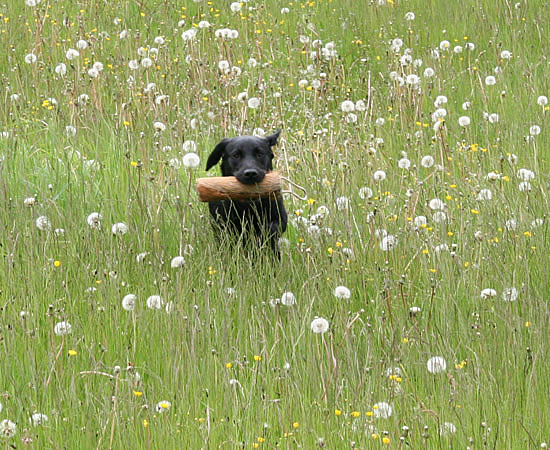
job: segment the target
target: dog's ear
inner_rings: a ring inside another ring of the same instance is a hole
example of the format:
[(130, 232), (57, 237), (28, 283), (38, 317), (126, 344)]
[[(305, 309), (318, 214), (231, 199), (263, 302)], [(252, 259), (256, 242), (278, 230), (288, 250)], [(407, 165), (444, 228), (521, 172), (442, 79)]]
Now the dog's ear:
[(271, 135), (265, 137), (270, 147), (272, 147), (276, 145), (277, 143), (277, 141), (281, 133), (281, 132), (280, 128), (278, 131)]
[(229, 139), (223, 139), (223, 140), (219, 142), (209, 156), (207, 160), (206, 171), (207, 169), (207, 171), (218, 163), (222, 157), (224, 153), (225, 149), (226, 146), (229, 141)]

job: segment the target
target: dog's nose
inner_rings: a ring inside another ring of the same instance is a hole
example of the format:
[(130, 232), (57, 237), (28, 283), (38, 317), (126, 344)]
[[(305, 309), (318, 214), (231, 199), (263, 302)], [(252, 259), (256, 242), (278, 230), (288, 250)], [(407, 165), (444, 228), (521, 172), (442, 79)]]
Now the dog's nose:
[(258, 171), (255, 169), (247, 169), (245, 170), (244, 170), (243, 174), (246, 179), (253, 179), (257, 177), (258, 175)]

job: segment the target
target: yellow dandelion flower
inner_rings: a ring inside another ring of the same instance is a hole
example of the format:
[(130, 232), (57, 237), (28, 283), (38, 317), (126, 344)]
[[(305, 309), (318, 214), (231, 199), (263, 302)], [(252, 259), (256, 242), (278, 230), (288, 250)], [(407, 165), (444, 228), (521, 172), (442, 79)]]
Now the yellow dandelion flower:
[(144, 394), (143, 393), (142, 391), (135, 391), (134, 389), (133, 393), (136, 397), (140, 397)]
[(294, 422), (292, 425), (294, 429), (297, 429), (299, 427), (299, 423), (298, 422)]
[(262, 359), (263, 358), (259, 355), (254, 355), (254, 361), (261, 361)]
[(68, 352), (69, 356), (75, 356), (77, 355), (77, 351), (76, 351), (73, 349), (69, 349)]
[(361, 413), (358, 411), (353, 411), (352, 413), (351, 411), (351, 415), (353, 418), (357, 418), (360, 417)]
[(386, 445), (388, 445), (390, 442), (390, 438), (386, 437), (385, 436), (382, 440), (382, 443)]
[(338, 409), (335, 409), (334, 412), (336, 416), (340, 416), (342, 415), (342, 411)]
[(230, 362), (227, 362), (225, 365), (225, 366), (227, 369), (231, 369), (233, 366), (234, 365)]
[(57, 268), (61, 266), (61, 261), (57, 260), (55, 260), (53, 264), (55, 268), (56, 267)]

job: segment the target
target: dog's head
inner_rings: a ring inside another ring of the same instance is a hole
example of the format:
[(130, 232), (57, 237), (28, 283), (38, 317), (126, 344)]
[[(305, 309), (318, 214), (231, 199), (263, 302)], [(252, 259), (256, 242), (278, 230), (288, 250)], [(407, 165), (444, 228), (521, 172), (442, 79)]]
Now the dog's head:
[(208, 158), (206, 168), (208, 170), (222, 160), (221, 168), (223, 176), (235, 176), (242, 184), (253, 184), (261, 182), (267, 173), (272, 170), (272, 160), (274, 156), (271, 148), (276, 144), (281, 131), (280, 129), (272, 135), (263, 138), (252, 136), (244, 136), (227, 139), (225, 139), (218, 143)]

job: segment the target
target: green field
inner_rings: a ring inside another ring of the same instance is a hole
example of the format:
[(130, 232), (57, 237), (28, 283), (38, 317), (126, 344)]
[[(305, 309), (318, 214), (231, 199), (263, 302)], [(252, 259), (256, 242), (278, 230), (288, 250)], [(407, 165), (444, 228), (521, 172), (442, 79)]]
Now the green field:
[[(547, 1), (314, 0), (301, 2), (136, 0), (7, 0), (0, 5), (0, 320), (0, 447), (42, 449), (387, 448), (420, 449), (545, 448), (550, 436), (549, 246), (550, 129), (549, 79), (550, 29)], [(290, 225), (281, 242), (281, 263), (266, 248), (252, 252), (215, 239), (206, 204), (199, 202), (193, 187), (216, 143), (227, 136), (271, 134), (283, 130), (275, 152), (277, 170), (307, 190), (306, 200), (286, 196)], [(201, 157), (200, 168), (189, 168), (183, 160), (191, 152)]]

